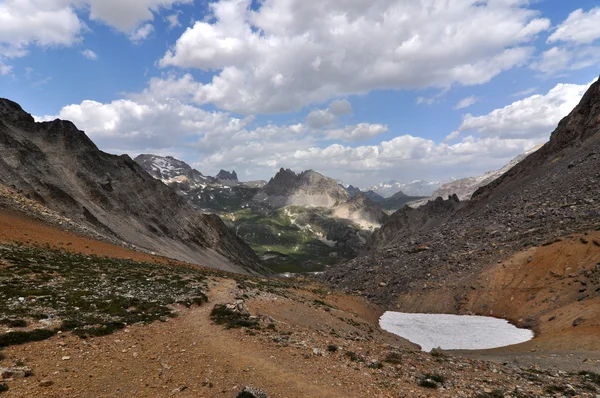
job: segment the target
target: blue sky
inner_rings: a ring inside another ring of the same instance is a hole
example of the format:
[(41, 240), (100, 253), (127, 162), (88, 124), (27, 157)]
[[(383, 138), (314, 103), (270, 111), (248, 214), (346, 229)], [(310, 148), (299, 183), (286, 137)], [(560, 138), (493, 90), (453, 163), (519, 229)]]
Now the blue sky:
[(235, 169), (242, 179), (268, 179), (278, 168), (313, 169), (361, 187), (392, 179), (406, 182), (416, 179), (439, 180), (468, 176), (498, 168), (520, 153), (546, 140), (558, 121), (574, 107), (586, 88), (600, 74), (600, 9), (596, 1), (452, 0), (377, 0), (371, 1), (225, 0), (211, 2), (187, 0), (0, 0), (0, 95), (18, 102), (38, 119), (70, 118), (104, 150), (113, 153), (153, 153), (177, 156), (209, 175), (221, 169)]

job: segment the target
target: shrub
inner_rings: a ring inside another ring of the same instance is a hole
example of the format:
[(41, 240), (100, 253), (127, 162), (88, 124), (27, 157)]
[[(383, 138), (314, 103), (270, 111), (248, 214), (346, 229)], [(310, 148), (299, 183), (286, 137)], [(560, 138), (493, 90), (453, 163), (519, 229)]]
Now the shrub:
[(359, 356), (355, 353), (351, 351), (346, 351), (345, 354), (351, 361), (357, 361), (359, 360)]
[(35, 329), (31, 331), (15, 331), (0, 335), (0, 347), (6, 347), (12, 345), (16, 345), (23, 344), (28, 342), (45, 340), (53, 336), (57, 332), (53, 330), (43, 329)]
[(586, 379), (595, 383), (596, 384), (600, 385), (600, 374), (599, 374), (592, 372), (586, 371), (582, 371), (578, 373)]
[(236, 328), (246, 327), (254, 329), (259, 329), (258, 321), (250, 318), (249, 316), (232, 310), (225, 305), (218, 304), (213, 307), (211, 312), (210, 317), (212, 321), (219, 325), (225, 325), (227, 329)]
[(438, 384), (435, 382), (431, 380), (425, 379), (421, 379), (419, 383), (419, 386), (426, 388), (438, 389)]
[(327, 351), (330, 352), (337, 352), (338, 348), (336, 345), (328, 345), (327, 347)]
[(392, 352), (388, 354), (384, 360), (386, 362), (394, 364), (401, 364), (402, 362), (402, 358), (400, 354), (396, 352)]

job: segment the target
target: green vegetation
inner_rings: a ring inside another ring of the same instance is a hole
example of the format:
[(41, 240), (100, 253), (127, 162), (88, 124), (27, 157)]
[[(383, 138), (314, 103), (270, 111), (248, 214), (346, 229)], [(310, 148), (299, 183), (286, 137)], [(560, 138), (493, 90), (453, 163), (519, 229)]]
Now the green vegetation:
[(386, 362), (394, 364), (401, 364), (402, 362), (402, 357), (399, 353), (393, 352), (392, 352), (388, 354), (384, 360)]
[[(205, 271), (173, 265), (161, 265), (77, 254), (56, 250), (18, 246), (0, 246), (0, 262), (4, 264), (4, 272), (0, 274), (0, 311), (5, 317), (2, 322), (19, 328), (27, 325), (27, 319), (34, 323), (45, 318), (49, 325), (60, 325), (61, 330), (69, 330), (81, 337), (107, 335), (132, 323), (149, 322), (174, 316), (174, 304), (199, 305), (207, 301), (205, 293)], [(0, 346), (22, 343), (47, 338), (55, 334), (54, 326), (27, 332), (15, 331), (0, 336)]]
[(45, 329), (35, 329), (31, 331), (15, 331), (7, 333), (0, 335), (0, 347), (6, 347), (12, 345), (16, 345), (23, 344), (28, 342), (39, 341), (44, 340), (53, 336), (56, 332), (56, 331)]
[(360, 229), (348, 221), (334, 218), (331, 210), (323, 208), (306, 208), (298, 206), (290, 206), (282, 209), (272, 210), (253, 208), (246, 208), (228, 213), (223, 212), (219, 214), (224, 220), (263, 260), (266, 266), (276, 273), (292, 272), (297, 273), (322, 271), (327, 265), (332, 265), (340, 261), (352, 258), (356, 255), (356, 243), (339, 247), (332, 247), (322, 241), (319, 237), (335, 236), (346, 243), (348, 239), (358, 240), (355, 233)]
[(580, 374), (579, 375), (583, 376), (583, 378), (594, 383), (598, 385), (600, 385), (600, 374), (592, 372), (586, 371), (582, 371), (578, 373)]
[(426, 388), (438, 389), (438, 384), (435, 382), (431, 380), (425, 379), (421, 379), (419, 382), (419, 386)]
[(505, 393), (501, 390), (496, 389), (489, 393), (482, 393), (478, 394), (473, 398), (503, 398), (505, 397)]
[(441, 375), (437, 374), (424, 374), (421, 378), (419, 382), (419, 386), (426, 388), (438, 389), (439, 385), (439, 384), (443, 384), (445, 381), (445, 377)]
[(226, 305), (218, 304), (213, 307), (210, 316), (211, 320), (217, 324), (221, 325), (225, 325), (227, 329), (245, 327), (253, 329), (259, 329), (259, 322), (255, 319), (251, 319), (249, 315), (234, 310), (229, 308)]

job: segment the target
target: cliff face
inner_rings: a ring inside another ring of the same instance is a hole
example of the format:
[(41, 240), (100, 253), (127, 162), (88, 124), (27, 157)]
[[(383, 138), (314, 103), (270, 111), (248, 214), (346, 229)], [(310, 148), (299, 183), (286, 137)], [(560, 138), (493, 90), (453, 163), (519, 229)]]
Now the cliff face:
[(0, 183), (17, 188), (32, 198), (78, 222), (91, 227), (105, 235), (117, 238), (141, 248), (166, 256), (207, 266), (243, 273), (266, 273), (252, 250), (229, 230), (218, 217), (205, 215), (196, 210), (172, 190), (151, 176), (129, 157), (110, 155), (99, 150), (89, 138), (69, 121), (56, 120), (51, 122), (38, 123), (17, 104), (5, 99), (0, 99)]

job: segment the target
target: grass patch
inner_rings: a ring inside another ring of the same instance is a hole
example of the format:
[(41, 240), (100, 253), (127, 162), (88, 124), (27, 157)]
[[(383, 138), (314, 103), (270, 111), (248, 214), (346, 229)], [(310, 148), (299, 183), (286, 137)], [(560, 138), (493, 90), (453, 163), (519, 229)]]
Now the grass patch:
[(436, 373), (437, 374), (425, 374), (423, 378), (425, 379), (429, 379), (441, 384), (443, 384), (445, 381), (445, 377), (441, 375)]
[(583, 371), (579, 372), (579, 375), (586, 379), (588, 381), (590, 381), (598, 385), (600, 385), (600, 374), (599, 374), (592, 372), (586, 371)]
[(438, 388), (438, 384), (435, 382), (431, 380), (425, 379), (421, 379), (419, 382), (419, 386), (426, 388), (436, 389)]
[(4, 383), (0, 383), (0, 393), (8, 391), (9, 389), (8, 385)]
[(388, 354), (384, 360), (384, 362), (395, 364), (402, 364), (402, 357), (399, 353), (393, 352), (392, 352)]
[(360, 360), (360, 357), (354, 352), (350, 351), (346, 351), (345, 354), (351, 361), (356, 362)]
[(245, 327), (253, 329), (258, 329), (259, 327), (258, 321), (254, 319), (250, 319), (249, 315), (246, 315), (228, 308), (226, 305), (218, 304), (213, 307), (210, 315), (210, 319), (214, 322), (219, 325), (225, 325), (227, 329)]
[(318, 299), (314, 299), (316, 300), (313, 300), (313, 304), (319, 306), (321, 306), (332, 309), (338, 309), (338, 308), (323, 301)]
[[(70, 331), (81, 337), (100, 336), (112, 333), (130, 324), (142, 322), (148, 323), (175, 315), (173, 305), (180, 304), (187, 306), (200, 305), (206, 302), (206, 276), (217, 273), (198, 269), (182, 267), (174, 264), (165, 265), (71, 253), (47, 248), (0, 245), (0, 261), (6, 265), (5, 272), (0, 274), (0, 313), (5, 317), (2, 323), (13, 322), (13, 327), (22, 327), (27, 325), (23, 318), (40, 319), (51, 318), (62, 321), (61, 330)], [(26, 338), (13, 336), (1, 337), (9, 340)]]
[(1, 321), (0, 319), (0, 324), (2, 324), (12, 328), (13, 327), (25, 327), (28, 325), (27, 321), (26, 321), (22, 319), (2, 319)]
[(503, 398), (505, 397), (505, 393), (501, 390), (496, 389), (489, 393), (481, 393), (477, 394), (474, 398)]
[(37, 329), (30, 331), (15, 331), (7, 333), (0, 335), (0, 347), (6, 347), (12, 345), (17, 345), (35, 341), (41, 341), (49, 338), (55, 335), (57, 331), (46, 329)]

